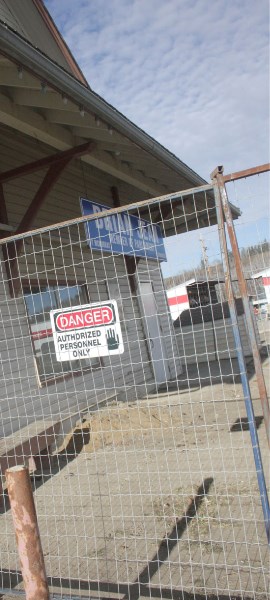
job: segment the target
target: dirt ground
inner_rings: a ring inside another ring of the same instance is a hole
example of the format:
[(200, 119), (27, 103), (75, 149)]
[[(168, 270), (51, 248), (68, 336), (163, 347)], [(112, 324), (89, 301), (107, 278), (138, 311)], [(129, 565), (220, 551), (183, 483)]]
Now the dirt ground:
[[(183, 382), (135, 403), (116, 403), (87, 415), (82, 427), (77, 427), (55, 458), (56, 463), (52, 471), (33, 481), (39, 523), (48, 576), (55, 596), (64, 598), (119, 599), (167, 598), (190, 600), (267, 599), (269, 589), (269, 555), (248, 427), (245, 421), (246, 413), (239, 376), (194, 379), (191, 388)], [(2, 569), (2, 588), (22, 589), (10, 510), (7, 502), (6, 511), (0, 514), (0, 562)], [(255, 375), (250, 363), (248, 369), (259, 437), (266, 476), (270, 473), (265, 431)], [(269, 384), (269, 359), (264, 356), (264, 370)], [(267, 322), (261, 332), (267, 342), (270, 327)], [(14, 597), (7, 593), (1, 597), (8, 600)]]

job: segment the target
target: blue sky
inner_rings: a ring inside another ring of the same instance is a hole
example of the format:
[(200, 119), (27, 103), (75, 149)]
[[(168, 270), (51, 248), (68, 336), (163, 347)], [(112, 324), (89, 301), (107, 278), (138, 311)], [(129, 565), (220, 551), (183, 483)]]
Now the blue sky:
[[(215, 0), (118, 0), (46, 0), (46, 5), (85, 75), (92, 89), (174, 153), (207, 180), (212, 170), (219, 164), (223, 164), (227, 173), (269, 162), (269, 0)], [(264, 238), (265, 220), (269, 214), (268, 183), (261, 195), (259, 209)], [(245, 219), (246, 237), (242, 228), (243, 245), (250, 237), (246, 215)]]

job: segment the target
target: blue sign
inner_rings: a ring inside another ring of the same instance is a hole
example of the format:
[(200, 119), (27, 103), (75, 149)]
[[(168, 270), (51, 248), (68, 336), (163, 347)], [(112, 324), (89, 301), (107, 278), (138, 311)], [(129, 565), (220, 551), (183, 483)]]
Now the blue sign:
[(102, 213), (109, 210), (109, 207), (82, 198), (80, 199), (81, 205), (82, 215), (86, 216), (94, 214), (100, 215), (100, 218), (89, 221), (85, 223), (85, 227), (88, 245), (91, 249), (116, 254), (122, 254), (154, 259), (160, 261), (167, 261), (166, 256), (165, 249), (160, 227), (126, 212), (122, 212), (106, 217), (102, 217)]

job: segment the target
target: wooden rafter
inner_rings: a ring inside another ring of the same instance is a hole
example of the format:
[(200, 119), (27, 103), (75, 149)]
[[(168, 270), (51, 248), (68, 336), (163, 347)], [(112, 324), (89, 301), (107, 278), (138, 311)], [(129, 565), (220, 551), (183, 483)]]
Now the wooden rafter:
[[(63, 160), (55, 164), (51, 165), (42, 182), (32, 201), (27, 210), (21, 222), (16, 231), (16, 234), (22, 233), (28, 230), (31, 226), (36, 216), (46, 197), (58, 179), (60, 175), (71, 159), (71, 157)], [(20, 239), (17, 243), (17, 249), (22, 246)]]
[[(13, 102), (0, 91), (0, 118), (9, 126), (38, 139), (52, 146), (60, 151), (66, 150), (74, 145), (74, 137), (70, 131), (63, 126), (53, 125), (47, 121), (45, 121), (43, 116), (28, 108), (20, 106)], [(85, 162), (118, 179), (126, 182), (134, 187), (154, 196), (160, 195), (160, 187), (151, 180), (132, 167), (120, 159), (123, 157), (113, 157), (107, 152), (100, 150), (90, 153), (83, 158)]]
[[(47, 160), (47, 166), (50, 165), (49, 168), (34, 197), (22, 219), (16, 231), (16, 234), (22, 233), (28, 230), (31, 226), (38, 212), (45, 200), (49, 192), (55, 184), (64, 169), (70, 161), (74, 158), (90, 152), (95, 148), (95, 144), (90, 142), (68, 150), (24, 166), (17, 169), (13, 170), (13, 177), (18, 177), (18, 169), (21, 176), (25, 174), (25, 169), (27, 169), (27, 173), (44, 167), (44, 161)], [(4, 248), (4, 256), (11, 294), (15, 296), (20, 291), (21, 285), (18, 268), (18, 257), (23, 245), (23, 239), (15, 242), (11, 240)], [(3, 189), (1, 181), (0, 182), (0, 194)]]
[(65, 160), (68, 159), (68, 161), (73, 158), (81, 156), (91, 151), (95, 148), (95, 144), (92, 142), (88, 142), (69, 149), (65, 151), (56, 153), (33, 162), (29, 163), (8, 171), (4, 172), (0, 174), (0, 183), (4, 183), (12, 179), (27, 175)]

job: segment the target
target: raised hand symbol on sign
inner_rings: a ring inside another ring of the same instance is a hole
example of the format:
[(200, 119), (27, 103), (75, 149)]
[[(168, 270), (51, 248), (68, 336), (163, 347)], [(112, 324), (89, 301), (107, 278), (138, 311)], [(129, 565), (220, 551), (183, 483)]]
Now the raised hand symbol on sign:
[(106, 334), (108, 350), (114, 350), (118, 349), (119, 345), (119, 337), (116, 333), (114, 329), (110, 328), (111, 329), (108, 329)]

